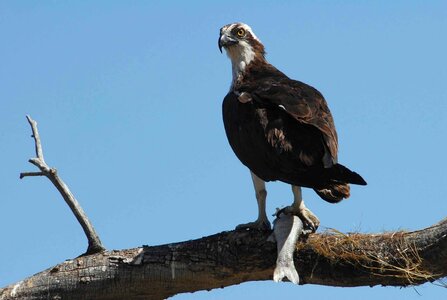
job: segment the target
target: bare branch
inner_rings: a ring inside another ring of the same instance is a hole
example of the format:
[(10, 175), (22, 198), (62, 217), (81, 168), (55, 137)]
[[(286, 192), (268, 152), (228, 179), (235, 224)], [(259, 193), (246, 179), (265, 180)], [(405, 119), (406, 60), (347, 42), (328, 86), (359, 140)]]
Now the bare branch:
[(23, 172), (21, 173), (20, 174), (20, 179), (23, 179), (24, 177), (33, 176), (45, 176), (45, 173), (41, 172)]
[[(87, 254), (62, 263), (0, 290), (0, 300), (30, 299), (163, 299), (181, 293), (220, 288), (249, 281), (271, 280), (277, 255), (275, 244), (267, 241), (270, 232), (250, 231), (231, 231), (180, 243), (115, 251), (105, 251), (98, 237), (82, 209), (64, 182), (59, 178), (56, 169), (48, 167), (44, 160), (36, 122), (27, 116), (32, 128), (36, 146), (36, 157), (28, 161), (39, 168), (41, 172), (23, 172), (20, 177), (45, 175), (54, 184), (70, 207), (86, 233), (89, 243)], [(406, 287), (439, 280), (447, 276), (447, 218), (431, 227), (413, 232), (397, 232), (376, 234), (342, 233), (335, 230), (309, 236), (307, 240), (297, 242), (294, 257), (295, 266), (300, 276), (300, 284), (314, 284), (345, 287), (385, 285)]]
[[(271, 232), (251, 231), (228, 231), (194, 240), (171, 244), (114, 251), (108, 251), (66, 261), (20, 282), (0, 290), (0, 300), (29, 299), (162, 299), (181, 293), (225, 287), (251, 281), (272, 280), (277, 253), (275, 243), (266, 241)], [(390, 286), (412, 286), (434, 281), (447, 276), (447, 219), (440, 223), (419, 231), (375, 234), (343, 234), (339, 232), (312, 234), (306, 242), (298, 242), (294, 258), (296, 268), (300, 276), (300, 284), (312, 284), (347, 287), (383, 285)]]
[(57, 174), (57, 170), (54, 168), (50, 168), (46, 163), (43, 156), (43, 152), (40, 138), (37, 126), (37, 122), (28, 115), (26, 117), (32, 129), (32, 136), (35, 142), (36, 155), (37, 157), (29, 159), (29, 162), (39, 168), (41, 172), (24, 172), (20, 174), (20, 178), (28, 176), (45, 176), (53, 183), (60, 193), (67, 204), (70, 208), (86, 234), (88, 241), (88, 248), (85, 254), (90, 254), (99, 252), (105, 250), (97, 234), (82, 208), (67, 186)]
[(29, 162), (39, 168), (42, 172), (47, 173), (51, 172), (50, 171), (50, 168), (48, 166), (45, 162), (45, 161), (39, 158), (32, 158), (28, 160)]
[(34, 120), (28, 115), (26, 117), (32, 129), (32, 137), (34, 138), (35, 142), (35, 147), (36, 157), (42, 161), (43, 162), (44, 162), (44, 158), (41, 143), (39, 133), (37, 127), (37, 122)]

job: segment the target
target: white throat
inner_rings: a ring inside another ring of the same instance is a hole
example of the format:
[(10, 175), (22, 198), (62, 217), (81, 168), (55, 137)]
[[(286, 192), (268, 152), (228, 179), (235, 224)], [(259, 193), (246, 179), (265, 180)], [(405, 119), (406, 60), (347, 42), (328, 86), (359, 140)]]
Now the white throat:
[(227, 54), (231, 61), (232, 65), (232, 73), (233, 77), (232, 82), (232, 86), (240, 77), (243, 73), (245, 69), (255, 57), (255, 53), (250, 45), (245, 41), (240, 41), (237, 45), (231, 46), (226, 49)]

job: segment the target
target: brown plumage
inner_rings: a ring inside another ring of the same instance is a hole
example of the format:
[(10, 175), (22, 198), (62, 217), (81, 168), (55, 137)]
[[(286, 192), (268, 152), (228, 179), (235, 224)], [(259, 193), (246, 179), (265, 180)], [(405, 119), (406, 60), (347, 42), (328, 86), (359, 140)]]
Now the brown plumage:
[[(244, 43), (251, 47), (247, 52), (253, 56), (236, 75), (233, 69), (233, 86), (223, 101), (223, 116), (226, 133), (230, 144), (238, 158), (245, 165), (259, 177), (266, 181), (278, 180), (299, 186), (314, 188), (319, 196), (330, 202), (337, 202), (349, 196), (349, 183), (364, 185), (366, 183), (360, 175), (337, 163), (338, 141), (333, 118), (323, 95), (316, 89), (302, 82), (291, 79), (266, 61), (264, 47), (245, 24), (223, 26), (221, 33), (230, 26), (234, 26), (230, 32), (235, 44)], [(238, 38), (238, 32), (242, 28), (246, 35)], [(225, 48), (233, 60), (230, 45)], [(251, 101), (241, 101), (242, 96)]]

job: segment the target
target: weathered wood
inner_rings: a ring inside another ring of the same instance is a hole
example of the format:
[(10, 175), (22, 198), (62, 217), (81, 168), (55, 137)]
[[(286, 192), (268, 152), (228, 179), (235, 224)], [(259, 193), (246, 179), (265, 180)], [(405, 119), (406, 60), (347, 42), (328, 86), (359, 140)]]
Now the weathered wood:
[[(163, 299), (176, 294), (224, 287), (250, 281), (271, 280), (276, 257), (276, 247), (274, 243), (266, 242), (269, 232), (243, 231), (228, 231), (194, 240), (171, 244), (115, 251), (111, 251), (79, 257), (62, 263), (15, 284), (0, 290), (0, 299)], [(327, 233), (311, 235), (307, 242), (298, 242), (294, 260), (301, 279), (300, 284), (315, 284), (346, 287), (382, 285), (400, 286), (417, 285), (447, 276), (447, 219), (435, 225), (419, 231), (376, 234), (355, 234)]]
[[(41, 172), (29, 172), (21, 173), (20, 178), (31, 176), (47, 176), (52, 182), (70, 207), (86, 233), (89, 243), (87, 254), (64, 262), (0, 290), (0, 300), (27, 299), (162, 299), (181, 293), (215, 289), (250, 281), (271, 280), (276, 259), (276, 244), (267, 241), (270, 232), (248, 231), (229, 231), (194, 240), (171, 244), (115, 251), (105, 251), (93, 228), (82, 209), (64, 182), (59, 178), (55, 169), (48, 167), (44, 160), (42, 148), (36, 122), (27, 116), (33, 132), (37, 157), (28, 160), (39, 168)], [(376, 234), (344, 234), (337, 232), (313, 234), (305, 241), (298, 242), (294, 260), (300, 276), (300, 284), (315, 284), (345, 287), (383, 285), (401, 286), (416, 285), (442, 278), (447, 276), (447, 218), (439, 223), (428, 228), (413, 232), (400, 232)]]
[(55, 168), (50, 168), (45, 161), (39, 132), (37, 126), (37, 122), (28, 115), (26, 117), (32, 129), (32, 136), (34, 139), (36, 157), (29, 159), (29, 162), (39, 168), (41, 172), (22, 172), (20, 175), (20, 179), (31, 176), (46, 176), (55, 186), (71, 210), (81, 226), (88, 240), (88, 247), (85, 254), (91, 254), (100, 252), (105, 250), (101, 243), (100, 239), (84, 211), (64, 181), (59, 177)]

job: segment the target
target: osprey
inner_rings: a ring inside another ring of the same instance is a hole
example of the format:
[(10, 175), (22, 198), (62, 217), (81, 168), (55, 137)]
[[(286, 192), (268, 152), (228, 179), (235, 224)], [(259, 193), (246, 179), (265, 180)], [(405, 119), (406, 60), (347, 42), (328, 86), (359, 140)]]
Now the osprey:
[(312, 188), (323, 199), (331, 203), (336, 203), (350, 196), (350, 184), (367, 185), (362, 177), (337, 162), (338, 142), (333, 119), (324, 97), (318, 90), (302, 82), (291, 79), (267, 62), (263, 45), (248, 25), (241, 23), (232, 23), (221, 28), (218, 43), (220, 51), (224, 48), (232, 64), (232, 81), (230, 89), (223, 101), (223, 120), (228, 141), (239, 160), (250, 169), (258, 205), (258, 217), (256, 221), (238, 226), (236, 228), (271, 229), (265, 210), (266, 196), (265, 182), (278, 180), (292, 185), (294, 202), (280, 211), (296, 215), (303, 221), (306, 232), (313, 232), (318, 228), (319, 220), (304, 204), (300, 187)]

